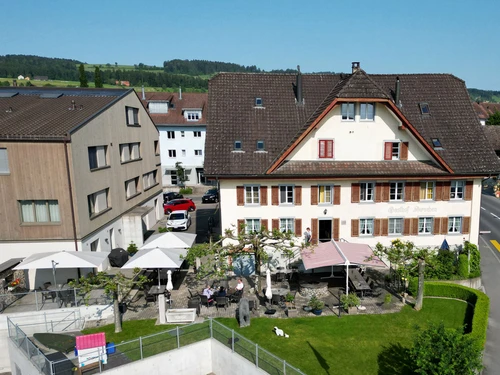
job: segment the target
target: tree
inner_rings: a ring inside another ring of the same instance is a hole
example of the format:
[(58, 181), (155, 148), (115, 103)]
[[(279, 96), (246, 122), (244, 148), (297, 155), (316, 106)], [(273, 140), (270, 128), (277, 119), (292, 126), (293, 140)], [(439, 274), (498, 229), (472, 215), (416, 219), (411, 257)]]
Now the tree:
[(78, 287), (85, 295), (85, 302), (88, 302), (91, 290), (100, 288), (104, 289), (105, 293), (113, 299), (115, 329), (115, 333), (118, 333), (122, 331), (121, 317), (119, 306), (119, 304), (123, 299), (135, 287), (139, 288), (148, 281), (147, 277), (143, 275), (139, 275), (140, 269), (137, 268), (133, 270), (133, 276), (131, 279), (126, 277), (120, 272), (115, 275), (109, 275), (104, 272), (100, 272), (96, 274), (90, 274), (86, 277), (81, 277), (78, 282), (71, 282), (70, 285)]
[(470, 334), (463, 334), (463, 327), (455, 330), (445, 329), (443, 322), (438, 325), (432, 322), (428, 329), (422, 330), (418, 329), (418, 332), (414, 340), (414, 345), (410, 352), (411, 357), (414, 362), (415, 372), (419, 374), (462, 375), (477, 375), (482, 368), (482, 351), (476, 339), (472, 338)]
[[(203, 258), (203, 262), (197, 270), (196, 277), (202, 279), (209, 276), (220, 277), (225, 277), (228, 271), (234, 268), (228, 263), (228, 258), (243, 255), (253, 254), (255, 257), (255, 263), (257, 276), (261, 274), (261, 266), (267, 262), (268, 265), (275, 261), (273, 256), (276, 252), (291, 257), (302, 245), (296, 246), (299, 240), (290, 232), (281, 232), (276, 229), (270, 231), (264, 227), (257, 231), (247, 231), (244, 223), (238, 229), (238, 234), (234, 234), (234, 229), (226, 229), (221, 237), (218, 241), (214, 242), (210, 239), (209, 243), (198, 244), (189, 249), (185, 257), (188, 263), (192, 266), (196, 265), (196, 258)], [(260, 283), (260, 279), (258, 279), (256, 287), (261, 291)]]
[(80, 64), (79, 69), (79, 73), (80, 87), (88, 87), (88, 83), (86, 74), (85, 69), (83, 64)]
[(185, 172), (185, 168), (182, 166), (182, 162), (176, 162), (175, 167), (177, 171), (177, 177), (178, 183), (180, 186), (184, 186), (184, 183), (187, 179)]
[(486, 125), (500, 125), (500, 113), (497, 109), (493, 114), (492, 113), (486, 122)]
[(102, 88), (103, 86), (101, 74), (100, 69), (99, 67), (95, 67), (95, 72), (94, 77), (95, 87), (98, 88)]

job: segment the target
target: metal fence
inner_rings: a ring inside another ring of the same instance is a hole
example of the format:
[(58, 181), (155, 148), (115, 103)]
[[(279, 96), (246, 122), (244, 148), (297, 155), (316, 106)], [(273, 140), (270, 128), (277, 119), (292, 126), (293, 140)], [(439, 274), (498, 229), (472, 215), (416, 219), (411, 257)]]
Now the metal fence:
[[(305, 375), (303, 372), (242, 336), (219, 322), (210, 319), (200, 323), (195, 323), (149, 335), (133, 340), (116, 344), (108, 352), (107, 357), (106, 370), (150, 357), (154, 355), (183, 347), (190, 344), (212, 338), (223, 344), (236, 353), (253, 363), (259, 368), (272, 375)], [(20, 326), (14, 323), (7, 317), (9, 337), (39, 371), (47, 375), (55, 375), (63, 371), (67, 371), (73, 368), (73, 363), (68, 359), (57, 361), (50, 361), (29, 338)], [(92, 357), (99, 360), (99, 372), (105, 371), (102, 365), (105, 353), (97, 349)]]

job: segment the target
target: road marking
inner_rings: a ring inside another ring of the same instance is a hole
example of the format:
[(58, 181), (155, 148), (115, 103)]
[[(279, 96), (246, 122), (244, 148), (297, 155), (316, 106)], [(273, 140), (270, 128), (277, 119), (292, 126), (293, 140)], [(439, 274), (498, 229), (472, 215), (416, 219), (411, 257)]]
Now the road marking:
[(498, 216), (493, 213), (490, 213), (492, 216), (498, 219), (500, 219)]
[(481, 207), (481, 210), (487, 210), (483, 207)]
[(500, 260), (497, 255), (492, 248), (488, 242), (488, 241), (481, 237), (479, 239), (484, 242), (485, 246), (489, 249), (496, 260), (500, 263)]
[(479, 234), (491, 234), (491, 231), (479, 231)]
[(494, 240), (490, 240), (490, 241), (495, 248), (500, 252), (500, 243), (497, 242), (499, 241)]

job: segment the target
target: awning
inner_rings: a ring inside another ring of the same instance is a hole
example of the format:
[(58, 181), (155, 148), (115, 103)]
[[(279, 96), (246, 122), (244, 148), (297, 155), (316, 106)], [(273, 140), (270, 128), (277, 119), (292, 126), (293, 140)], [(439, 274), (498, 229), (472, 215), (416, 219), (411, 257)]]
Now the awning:
[(67, 251), (61, 251), (59, 252), (51, 252), (34, 254), (24, 259), (19, 265), (14, 268), (14, 270), (29, 269), (52, 269), (56, 263), (57, 268), (95, 268), (101, 266), (105, 261), (108, 258), (109, 252)]

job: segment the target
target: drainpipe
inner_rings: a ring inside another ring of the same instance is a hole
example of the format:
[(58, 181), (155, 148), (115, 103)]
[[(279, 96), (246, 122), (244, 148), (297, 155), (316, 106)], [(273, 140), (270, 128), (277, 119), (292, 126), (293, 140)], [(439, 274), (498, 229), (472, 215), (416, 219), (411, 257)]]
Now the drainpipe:
[[(65, 160), (66, 164), (66, 169), (68, 182), (68, 186), (70, 201), (71, 213), (73, 229), (73, 233), (75, 246), (75, 251), (78, 251), (77, 236), (76, 223), (74, 205), (73, 197), (72, 192), (72, 186), (70, 172), (69, 158), (68, 154), (67, 143), (67, 139), (64, 139)], [(80, 271), (78, 268), (79, 278), (80, 276)], [(69, 139), (69, 134), (68, 137)]]

